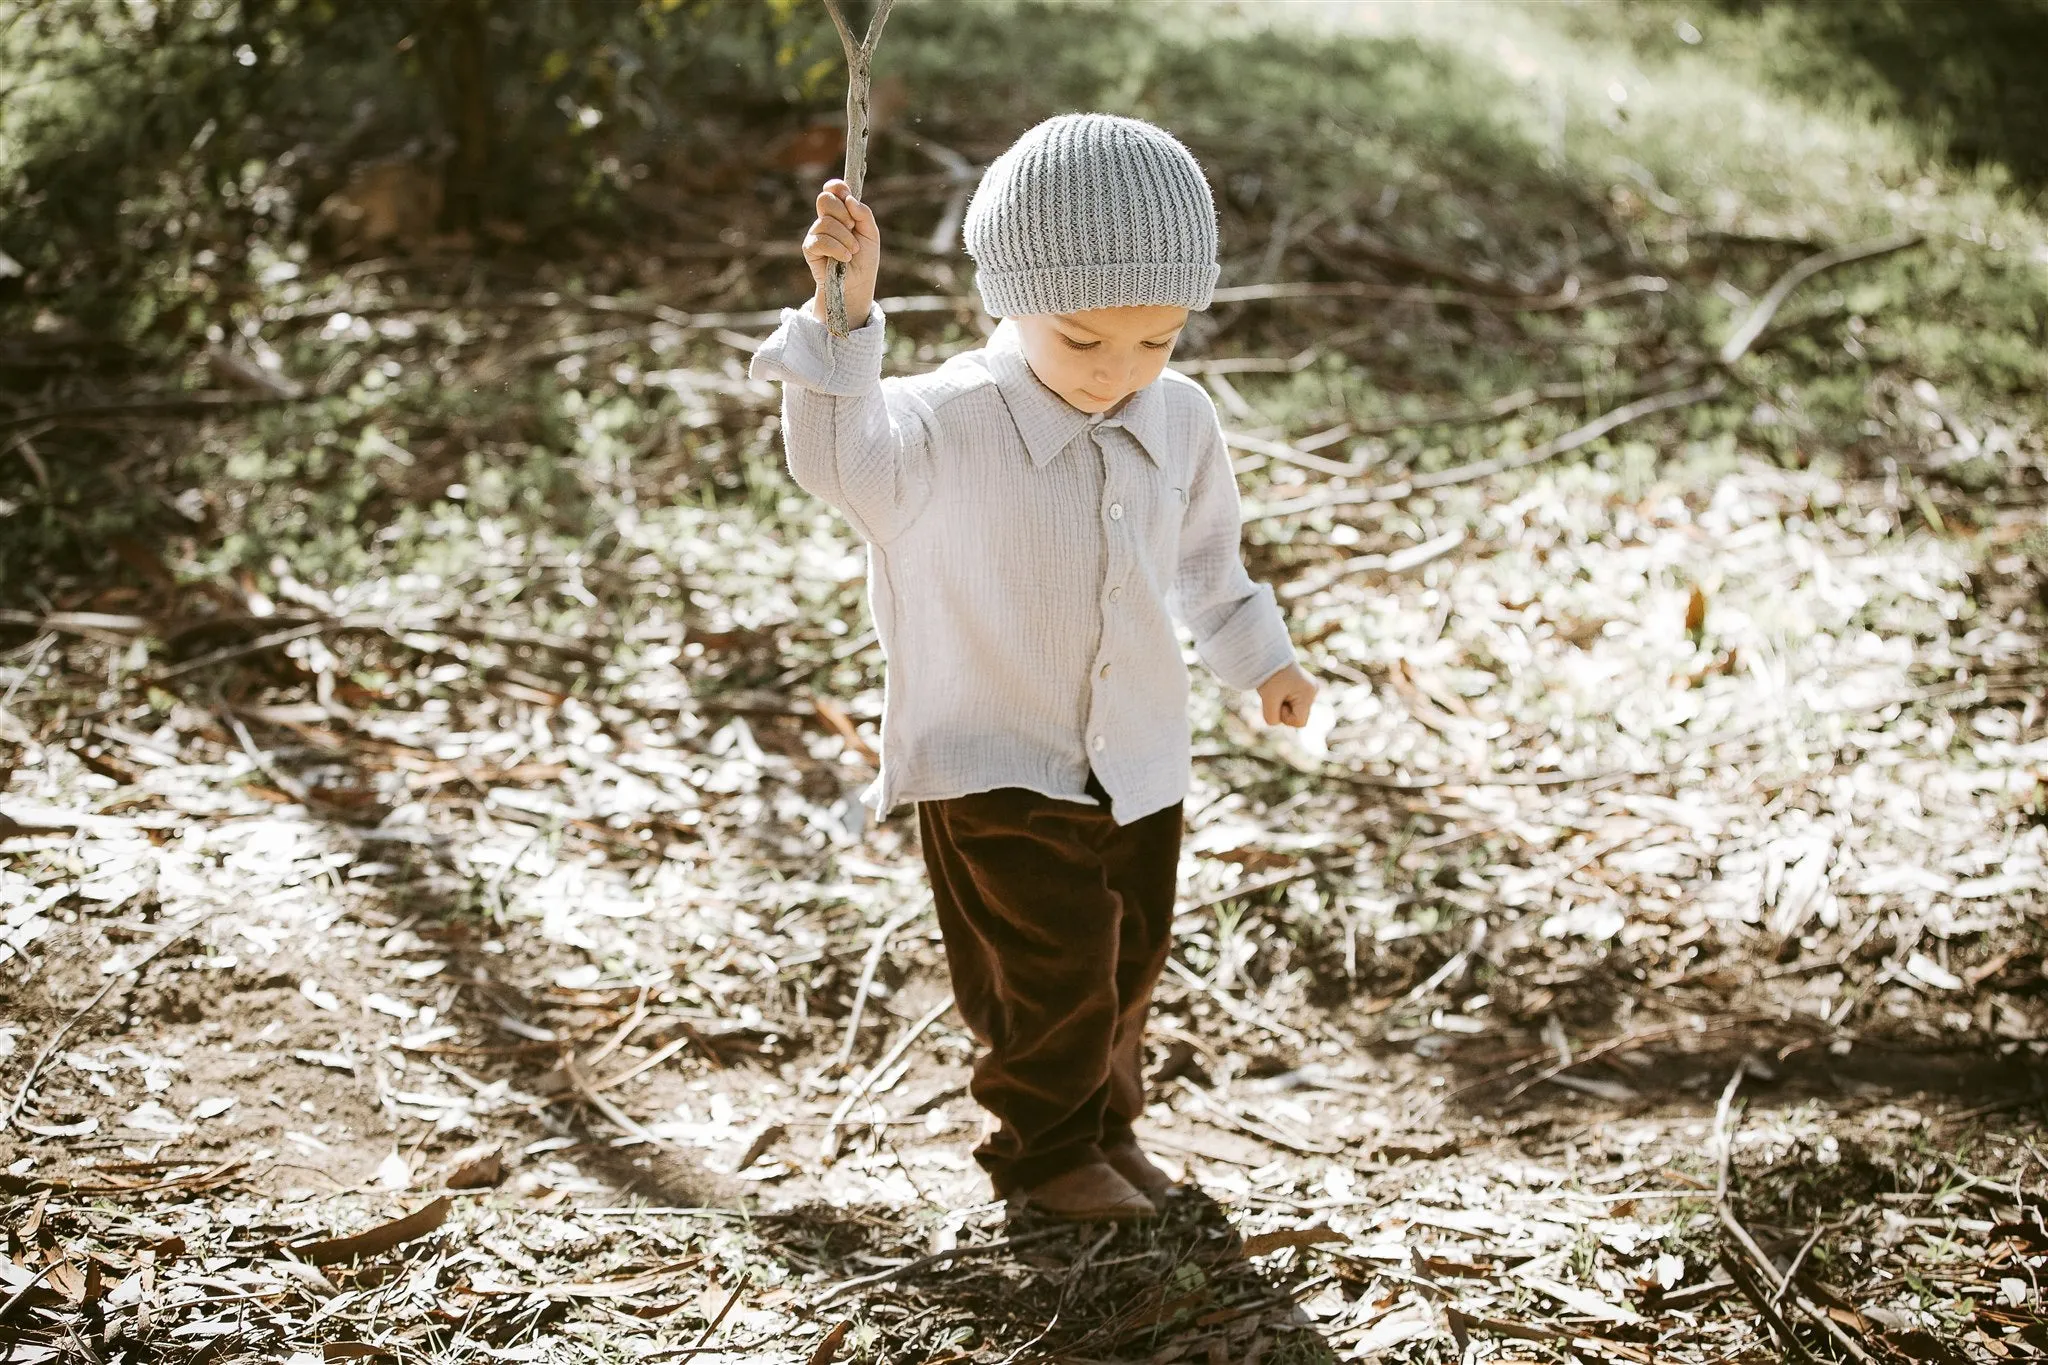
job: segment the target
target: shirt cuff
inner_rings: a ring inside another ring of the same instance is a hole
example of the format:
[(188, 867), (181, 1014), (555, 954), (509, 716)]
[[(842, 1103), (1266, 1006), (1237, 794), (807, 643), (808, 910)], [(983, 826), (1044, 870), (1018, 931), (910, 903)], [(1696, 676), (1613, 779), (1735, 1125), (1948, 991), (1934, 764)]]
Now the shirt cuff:
[(1294, 647), (1270, 585), (1258, 584), (1256, 594), (1246, 599), (1201, 650), (1205, 662), (1222, 683), (1237, 690), (1252, 690), (1295, 661)]
[(834, 336), (826, 325), (815, 317), (809, 306), (782, 309), (780, 326), (757, 348), (748, 370), (751, 378), (788, 382), (830, 396), (851, 397), (865, 392), (879, 381), (884, 351), (884, 317), (878, 303), (872, 303), (866, 321), (843, 338)]

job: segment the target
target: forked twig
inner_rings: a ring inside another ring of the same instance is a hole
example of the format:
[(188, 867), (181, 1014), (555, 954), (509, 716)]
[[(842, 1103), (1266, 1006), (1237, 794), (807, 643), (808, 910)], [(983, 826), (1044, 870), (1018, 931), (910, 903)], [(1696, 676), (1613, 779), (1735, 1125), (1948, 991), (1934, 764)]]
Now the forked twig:
[(1786, 271), (1759, 302), (1747, 319), (1732, 333), (1719, 350), (1717, 358), (1723, 367), (1732, 365), (1749, 351), (1791, 293), (1807, 280), (1828, 269), (1901, 250), (1919, 244), (1923, 239), (1918, 232), (1907, 232), (1868, 242), (1841, 247), (1805, 258)]
[[(846, 143), (844, 176), (852, 196), (858, 199), (863, 189), (871, 118), (870, 101), (870, 67), (873, 54), (894, 0), (878, 0), (864, 39), (856, 40), (842, 13), (838, 0), (823, 0), (841, 39), (848, 67), (848, 88), (846, 108)], [(828, 326), (835, 336), (846, 336), (850, 329), (845, 303), (844, 282), (846, 262), (832, 261), (827, 270), (827, 294)]]
[(1740, 1111), (1733, 1105), (1738, 1089), (1750, 1070), (1747, 1057), (1739, 1062), (1717, 1104), (1713, 1141), (1718, 1167), (1714, 1204), (1718, 1218), (1742, 1256), (1723, 1250), (1722, 1259), (1738, 1289), (1753, 1303), (1796, 1360), (1811, 1361), (1812, 1357), (1798, 1340), (1777, 1308), (1786, 1297), (1842, 1347), (1860, 1365), (1876, 1365), (1871, 1356), (1822, 1306), (1813, 1302), (1796, 1283), (1797, 1259), (1786, 1273), (1780, 1273), (1734, 1211), (1730, 1188), (1733, 1143)]

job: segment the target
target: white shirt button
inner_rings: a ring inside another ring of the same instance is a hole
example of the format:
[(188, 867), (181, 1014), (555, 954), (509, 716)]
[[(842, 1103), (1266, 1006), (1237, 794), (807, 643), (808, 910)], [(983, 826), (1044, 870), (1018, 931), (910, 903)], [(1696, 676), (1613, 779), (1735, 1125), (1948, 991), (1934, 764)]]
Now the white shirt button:
[(1100, 752), (1104, 749), (1106, 741), (1102, 735), (1098, 735), (1093, 738), (1092, 745), (1094, 751)]
[(1123, 514), (1123, 510), (1120, 503), (1113, 503), (1109, 510), (1109, 515), (1112, 520), (1120, 520)]
[(1100, 678), (1106, 678), (1110, 672), (1110, 663), (1104, 662), (1097, 673)]
[(1109, 590), (1108, 595), (1108, 599), (1112, 604), (1120, 600), (1121, 590), (1120, 586), (1112, 586)]

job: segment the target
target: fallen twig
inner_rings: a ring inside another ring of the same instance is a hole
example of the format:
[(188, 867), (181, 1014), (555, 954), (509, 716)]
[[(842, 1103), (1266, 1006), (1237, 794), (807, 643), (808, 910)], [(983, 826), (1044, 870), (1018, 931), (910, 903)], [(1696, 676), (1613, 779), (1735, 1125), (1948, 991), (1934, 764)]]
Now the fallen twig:
[(31, 1061), (7, 1114), (7, 1124), (12, 1125), (17, 1122), (40, 1072), (68, 1034), (129, 976), (136, 976), (172, 945), (189, 936), (220, 911), (214, 908), (188, 923), (169, 931), (138, 961), (113, 974), (107, 983), (82, 1007), (71, 1015)]
[[(1361, 855), (1353, 852), (1311, 862), (1308, 866), (1240, 885), (1230, 890), (1181, 909), (1178, 914), (1190, 914), (1231, 901), (1251, 896), (1326, 872), (1336, 870), (1356, 863)], [(1408, 787), (1396, 785), (1391, 789), (1404, 790)]]
[[(1502, 1099), (1502, 1104), (1511, 1103), (1538, 1085), (1544, 1084), (1569, 1071), (1617, 1051), (1627, 1050), (1690, 1032), (1697, 1032), (1703, 1035), (1755, 1022), (1777, 1020), (1779, 1016), (1751, 1012), (1723, 1018), (1700, 1028), (1690, 1021), (1661, 1026), (1608, 1039), (1567, 1060), (1554, 1063), (1517, 1087)], [(1446, 1099), (1508, 1079), (1536, 1063), (1532, 1057), (1447, 1092)]]
[(1472, 425), (1501, 419), (1540, 402), (1561, 401), (1585, 397), (1587, 385), (1580, 383), (1561, 383), (1523, 389), (1476, 406), (1441, 410), (1412, 417), (1398, 417), (1357, 424), (1353, 433), (1360, 436), (1390, 435), (1399, 432), (1441, 426)]
[(1906, 232), (1877, 240), (1841, 247), (1806, 258), (1787, 270), (1763, 297), (1751, 313), (1723, 344), (1716, 357), (1721, 366), (1732, 366), (1749, 351), (1787, 299), (1805, 281), (1829, 269), (1899, 251), (1918, 244), (1924, 240), (1918, 232)]
[(689, 1350), (693, 1352), (702, 1350), (738, 1302), (745, 1288), (746, 1281), (742, 1278), (736, 1284), (716, 1316), (709, 1321)]
[(1463, 483), (1539, 463), (1579, 448), (1625, 424), (1653, 414), (1705, 401), (1719, 395), (1726, 385), (1717, 376), (1702, 385), (1643, 398), (1621, 406), (1572, 431), (1519, 454), (1482, 461), (1412, 478), (1408, 483), (1418, 491)]
[(1774, 1300), (1766, 1295), (1748, 1266), (1725, 1247), (1719, 1250), (1718, 1259), (1739, 1290), (1758, 1311), (1774, 1335), (1781, 1341), (1788, 1356), (1803, 1365), (1812, 1365), (1813, 1358), (1777, 1309)]
[(561, 1068), (575, 1095), (598, 1110), (604, 1117), (627, 1134), (649, 1144), (660, 1145), (658, 1138), (597, 1092), (577, 1064), (572, 1051), (566, 1049), (562, 1055)]
[(1421, 543), (1391, 553), (1360, 556), (1342, 561), (1321, 573), (1285, 584), (1278, 595), (1290, 599), (1326, 589), (1352, 573), (1380, 570), (1390, 574), (1410, 572), (1453, 552), (1468, 539), (1465, 529), (1458, 528)]
[(1260, 1011), (1236, 1001), (1229, 993), (1187, 967), (1176, 958), (1169, 956), (1167, 964), (1183, 981), (1204, 993), (1230, 1016), (1242, 1023), (1261, 1029), (1297, 1046), (1306, 1046), (1309, 1040), (1303, 1033), (1279, 1021), (1268, 1018)]
[(1747, 1265), (1724, 1249), (1720, 1259), (1740, 1290), (1749, 1297), (1798, 1361), (1811, 1359), (1775, 1307), (1788, 1295), (1810, 1319), (1816, 1322), (1861, 1365), (1876, 1365), (1871, 1357), (1824, 1308), (1808, 1298), (1789, 1274), (1782, 1275), (1734, 1212), (1730, 1192), (1734, 1132), (1739, 1120), (1733, 1102), (1750, 1064), (1746, 1058), (1739, 1061), (1717, 1104), (1713, 1141), (1717, 1159), (1717, 1178), (1714, 1201), (1718, 1218), (1746, 1259)]
[(315, 392), (295, 396), (235, 394), (211, 391), (197, 391), (192, 393), (78, 405), (65, 408), (42, 408), (0, 416), (0, 429), (43, 423), (53, 424), (129, 416), (205, 416), (212, 413), (278, 406), (290, 403), (312, 401), (326, 396)]
[(29, 1280), (13, 1293), (4, 1304), (0, 1304), (0, 1323), (6, 1322), (42, 1281), (64, 1263), (57, 1260), (51, 1260), (36, 1270)]
[(828, 1154), (835, 1149), (837, 1131), (853, 1107), (934, 1021), (954, 1004), (950, 995), (906, 1030), (883, 1058), (867, 1071), (855, 1088), (841, 1101), (830, 1118), (820, 1139), (820, 1150)]
[(1703, 384), (1647, 397), (1625, 404), (1574, 430), (1521, 453), (1471, 463), (1370, 488), (1325, 490), (1250, 511), (1244, 520), (1248, 523), (1329, 507), (1396, 501), (1418, 492), (1470, 482), (1543, 462), (1580, 448), (1626, 424), (1653, 414), (1703, 402), (1724, 392), (1726, 383), (1717, 375)]
[(886, 954), (887, 946), (894, 934), (932, 908), (934, 902), (928, 898), (913, 908), (901, 911), (884, 924), (877, 934), (866, 957), (849, 1016), (844, 1042), (832, 1065), (834, 1070), (843, 1070), (847, 1065), (856, 1041), (865, 1006), (879, 963)]
[(1460, 279), (1468, 288), (1454, 291), (1424, 285), (1392, 286), (1353, 281), (1275, 283), (1220, 287), (1213, 292), (1213, 303), (1223, 303), (1325, 297), (1432, 303), (1507, 311), (1547, 312), (1581, 308), (1612, 298), (1641, 293), (1662, 293), (1669, 289), (1668, 282), (1659, 276), (1635, 276), (1586, 288), (1578, 288), (1573, 280), (1568, 287), (1549, 294), (1532, 294), (1504, 288), (1495, 293), (1473, 278)]

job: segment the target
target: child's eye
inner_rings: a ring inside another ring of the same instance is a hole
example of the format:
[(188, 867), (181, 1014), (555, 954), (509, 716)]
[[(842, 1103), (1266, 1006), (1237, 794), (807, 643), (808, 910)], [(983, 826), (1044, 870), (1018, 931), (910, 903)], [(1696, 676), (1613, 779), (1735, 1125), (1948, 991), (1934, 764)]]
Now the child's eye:
[(1171, 340), (1159, 342), (1149, 342), (1142, 343), (1146, 348), (1157, 350), (1164, 350), (1169, 348), (1173, 343)]
[(1062, 334), (1062, 339), (1069, 348), (1079, 351), (1084, 351), (1093, 349), (1100, 345), (1099, 341), (1080, 342)]

